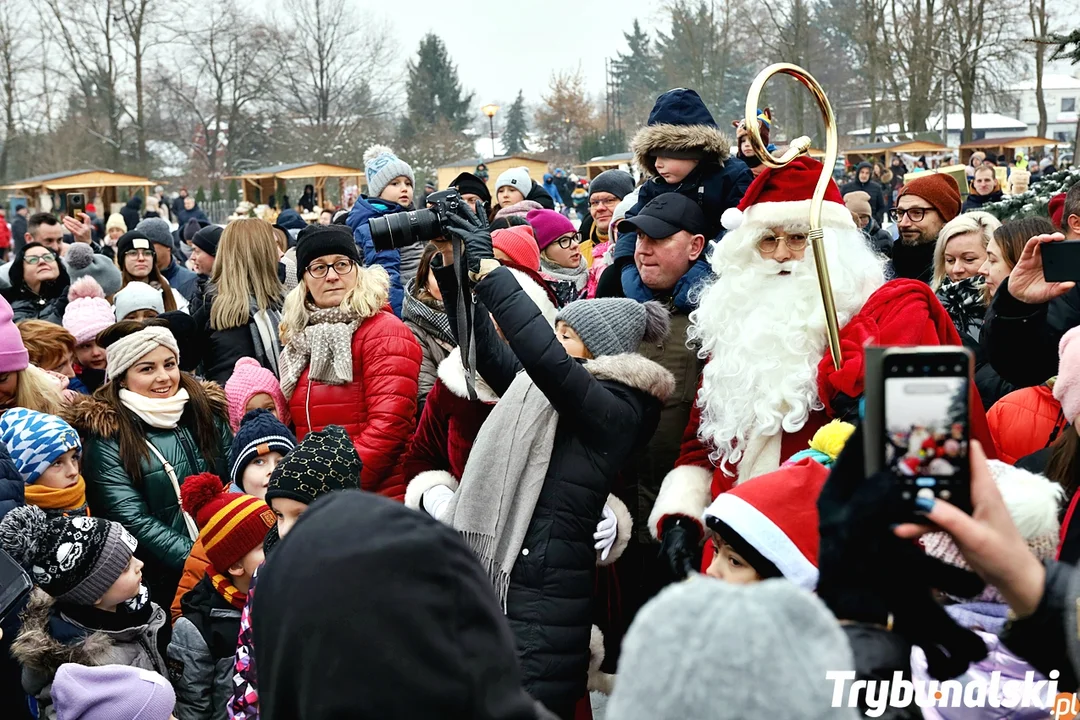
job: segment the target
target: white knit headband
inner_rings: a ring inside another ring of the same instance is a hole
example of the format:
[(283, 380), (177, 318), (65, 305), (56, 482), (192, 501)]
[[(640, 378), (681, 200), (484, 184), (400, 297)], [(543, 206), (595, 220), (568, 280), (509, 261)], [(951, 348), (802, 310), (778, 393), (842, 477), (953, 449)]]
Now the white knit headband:
[(117, 377), (122, 375), (143, 356), (160, 346), (170, 349), (179, 361), (179, 350), (175, 337), (167, 328), (156, 326), (150, 326), (124, 337), (108, 346), (106, 350), (107, 360), (107, 378), (110, 382)]

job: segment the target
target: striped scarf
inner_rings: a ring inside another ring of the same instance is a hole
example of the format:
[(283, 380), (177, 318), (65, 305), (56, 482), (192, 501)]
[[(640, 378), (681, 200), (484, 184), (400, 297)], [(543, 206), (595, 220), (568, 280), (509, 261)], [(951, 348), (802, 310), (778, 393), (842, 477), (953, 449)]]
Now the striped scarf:
[(212, 585), (216, 592), (234, 607), (238, 609), (243, 610), (247, 600), (247, 593), (241, 592), (234, 586), (229, 578), (217, 572), (213, 565), (208, 565), (206, 571), (206, 575), (210, 578)]

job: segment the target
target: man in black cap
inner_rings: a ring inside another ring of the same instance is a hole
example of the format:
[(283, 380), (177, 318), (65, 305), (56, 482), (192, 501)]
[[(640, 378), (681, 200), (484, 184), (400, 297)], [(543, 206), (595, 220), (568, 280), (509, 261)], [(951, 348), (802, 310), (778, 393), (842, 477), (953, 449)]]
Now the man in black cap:
[(638, 353), (661, 364), (675, 375), (676, 387), (661, 411), (660, 421), (651, 441), (626, 468), (636, 468), (636, 477), (628, 471), (624, 476), (625, 487), (619, 494), (634, 518), (633, 535), (620, 563), (620, 585), (624, 592), (623, 627), (605, 630), (605, 647), (617, 649), (619, 637), (640, 607), (672, 579), (667, 561), (658, 558), (658, 547), (650, 536), (648, 519), (663, 479), (678, 457), (683, 433), (690, 417), (702, 364), (696, 355), (696, 348), (687, 348), (687, 330), (690, 324), (689, 315), (697, 306), (691, 292), (694, 286), (712, 277), (705, 255), (707, 224), (701, 208), (692, 200), (677, 193), (666, 193), (649, 201), (636, 216), (622, 221), (618, 226), (622, 245), (627, 245), (627, 238), (637, 238), (630, 245), (631, 252), (608, 268), (601, 280), (601, 293), (632, 298), (642, 302), (655, 299), (665, 303), (670, 311), (671, 329), (668, 341), (661, 343), (641, 343)]
[(486, 216), (487, 211), (479, 208), (481, 202), (490, 207), (491, 199), (491, 194), (484, 181), (474, 174), (462, 171), (451, 183), (451, 187), (456, 188), (463, 198), (471, 207), (478, 217)]

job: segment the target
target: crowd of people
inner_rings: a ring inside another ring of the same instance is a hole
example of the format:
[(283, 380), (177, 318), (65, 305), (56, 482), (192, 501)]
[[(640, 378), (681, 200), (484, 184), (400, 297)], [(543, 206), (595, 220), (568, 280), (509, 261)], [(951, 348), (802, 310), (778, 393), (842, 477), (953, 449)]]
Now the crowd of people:
[[(417, 208), (413, 168), (386, 145), (365, 153), (366, 195), (309, 225), (295, 210), (212, 225), (189, 196), (134, 198), (102, 225), (95, 214), (27, 213), (6, 267), (0, 309), (0, 548), (27, 571), (34, 589), (1, 619), (0, 702), (6, 718), (543, 718), (592, 718), (591, 692), (610, 695), (606, 717), (857, 717), (950, 717), (970, 685), (991, 709), (1011, 701), (999, 676), (1077, 691), (1080, 524), (1071, 522), (1080, 484), (1080, 289), (1043, 280), (1041, 247), (1080, 236), (1080, 182), (1052, 206), (1053, 215), (1001, 222), (981, 209), (999, 191), (977, 164), (965, 199), (952, 175), (861, 165), (842, 187), (830, 181), (821, 214), (842, 350), (834, 364), (809, 236), (809, 204), (823, 166), (806, 156), (775, 170), (755, 158), (743, 122), (729, 138), (693, 89), (664, 92), (630, 144), (641, 178), (611, 169), (582, 184), (558, 168), (538, 179), (525, 168), (463, 173), (450, 184), (463, 198), (432, 241), (388, 250), (372, 236), (370, 221)], [(860, 423), (867, 344), (965, 346), (975, 354), (968, 419), (892, 433), (892, 468), (867, 477)], [(897, 472), (952, 474), (969, 457), (973, 515), (939, 499), (918, 499), (923, 525), (895, 524), (891, 490)], [(885, 707), (880, 682), (931, 683), (922, 701)], [(1050, 716), (1055, 696), (1025, 694), (1025, 717)], [(767, 146), (775, 118), (765, 109), (756, 121)], [(313, 190), (299, 204), (312, 213)]]

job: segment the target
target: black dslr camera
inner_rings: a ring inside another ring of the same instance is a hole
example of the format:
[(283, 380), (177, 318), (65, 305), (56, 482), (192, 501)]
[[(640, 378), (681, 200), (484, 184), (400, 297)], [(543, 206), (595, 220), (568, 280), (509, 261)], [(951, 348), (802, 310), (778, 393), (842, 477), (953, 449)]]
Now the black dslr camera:
[(428, 208), (402, 213), (397, 213), (369, 220), (369, 229), (375, 249), (379, 251), (402, 248), (417, 243), (425, 243), (445, 235), (443, 229), (450, 214), (457, 214), (465, 202), (456, 189), (449, 189), (431, 194), (427, 197)]

